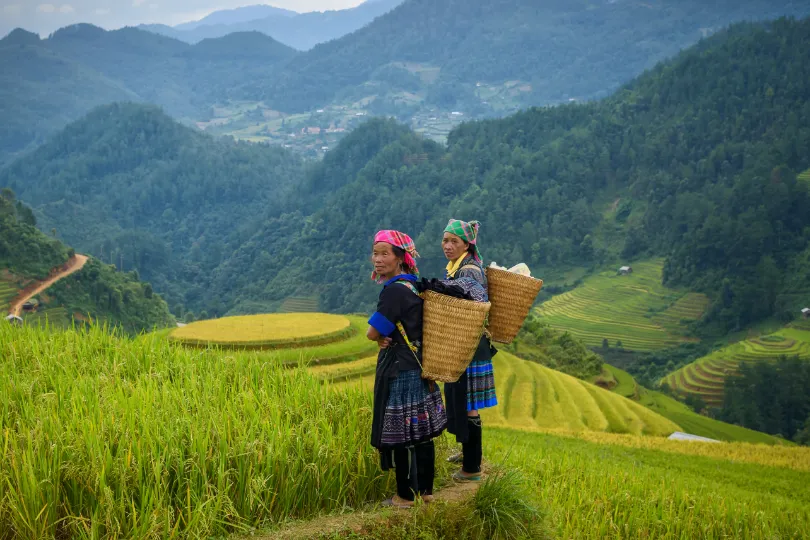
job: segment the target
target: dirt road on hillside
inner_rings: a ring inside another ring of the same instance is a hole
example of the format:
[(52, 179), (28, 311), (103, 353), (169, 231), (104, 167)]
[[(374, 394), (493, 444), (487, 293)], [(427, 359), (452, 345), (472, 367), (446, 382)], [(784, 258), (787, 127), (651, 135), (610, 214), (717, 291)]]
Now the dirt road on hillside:
[(84, 266), (88, 259), (85, 255), (76, 254), (62, 266), (52, 270), (50, 276), (44, 280), (33, 282), (24, 288), (11, 302), (8, 313), (19, 317), (22, 310), (22, 306), (29, 300), (47, 289), (56, 282), (80, 270)]

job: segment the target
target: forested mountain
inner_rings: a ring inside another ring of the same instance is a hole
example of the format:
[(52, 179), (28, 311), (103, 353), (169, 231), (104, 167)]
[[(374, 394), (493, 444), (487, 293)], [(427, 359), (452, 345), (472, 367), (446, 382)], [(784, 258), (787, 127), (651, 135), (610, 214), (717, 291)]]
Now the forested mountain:
[[(306, 110), (327, 103), (340, 94), (350, 93), (353, 97), (378, 96), (403, 91), (414, 92), (413, 84), (430, 87), (429, 101), (440, 108), (481, 106), (487, 98), (477, 95), (476, 83), (495, 85), (511, 80), (524, 83), (522, 103), (536, 105), (605, 96), (657, 62), (698, 41), (702, 36), (737, 21), (810, 14), (810, 2), (759, 0), (705, 2), (697, 0), (653, 0), (644, 4), (628, 0), (550, 0), (542, 3), (534, 0), (409, 0), (371, 24), (336, 41), (319, 45), (297, 59), (261, 97), (274, 107), (286, 111)], [(441, 68), (437, 79), (416, 77), (426, 68)], [(368, 80), (384, 84), (365, 86)]]
[(775, 363), (761, 362), (741, 365), (739, 376), (728, 378), (725, 383), (725, 394), (722, 408), (719, 413), (720, 419), (746, 427), (781, 436), (804, 445), (810, 445), (810, 363), (795, 358), (780, 360)]
[[(174, 320), (162, 298), (154, 293), (150, 284), (140, 282), (136, 272), (121, 273), (95, 259), (90, 259), (81, 270), (56, 283), (47, 290), (47, 297), (40, 294), (40, 308), (46, 312), (56, 309), (60, 314), (62, 324), (69, 324), (74, 315), (79, 320), (93, 319), (106, 322), (132, 333), (173, 324)], [(0, 307), (5, 306), (16, 293), (17, 288), (32, 281), (46, 278), (51, 270), (67, 262), (73, 251), (54, 238), (50, 238), (36, 228), (36, 219), (31, 209), (16, 199), (14, 192), (5, 187), (0, 193), (0, 290), (7, 294), (0, 295)]]
[[(366, 2), (354, 8), (321, 12), (311, 12), (299, 14), (285, 10), (268, 13), (264, 10), (247, 8), (217, 12), (195, 23), (187, 23), (171, 27), (164, 25), (141, 25), (139, 28), (190, 43), (196, 43), (204, 39), (221, 37), (234, 32), (260, 32), (298, 50), (308, 50), (318, 44), (339, 38), (361, 28), (400, 4), (404, 0), (378, 0), (370, 2)], [(270, 6), (252, 6), (252, 8), (270, 8), (276, 10)]]
[(169, 299), (198, 305), (209, 273), (253, 234), (257, 217), (272, 210), (277, 197), (288, 187), (300, 181), (301, 161), (286, 150), (211, 138), (179, 124), (154, 107), (130, 104), (103, 106), (72, 125), (27, 157), (0, 171), (0, 186), (10, 186), (20, 198), (33, 206), (45, 230), (56, 229), (60, 237), (78, 249), (123, 266), (124, 270), (136, 269)]
[[(784, 308), (777, 302), (790, 277), (785, 271), (810, 243), (808, 184), (796, 181), (796, 174), (810, 166), (810, 55), (810, 21), (781, 20), (766, 27), (746, 24), (732, 28), (646, 74), (610, 98), (593, 104), (531, 110), (506, 119), (467, 124), (451, 133), (447, 152), (409, 133), (384, 148), (347, 184), (309, 218), (282, 216), (270, 221), (218, 272), (213, 291), (226, 290), (229, 298), (243, 295), (234, 285), (243, 284), (245, 297), (301, 294), (321, 285), (323, 308), (341, 310), (369, 307), (371, 287), (366, 281), (368, 243), (375, 229), (397, 226), (413, 235), (426, 260), (422, 267), (433, 273), (440, 271), (439, 237), (446, 219), (452, 216), (481, 219), (485, 257), (504, 263), (526, 262), (537, 269), (631, 259), (653, 253), (667, 255), (665, 281), (705, 291), (716, 299), (708, 320), (723, 329), (738, 328)], [(271, 262), (258, 257), (263, 253), (271, 254)]]
[(0, 186), (10, 186), (33, 205), (45, 228), (55, 227), (72, 244), (103, 256), (124, 254), (124, 268), (133, 265), (175, 303), (221, 315), (228, 311), (268, 310), (290, 295), (318, 295), (322, 309), (348, 311), (371, 307), (375, 288), (367, 278), (369, 241), (377, 228), (403, 228), (417, 239), (425, 273), (437, 275), (443, 266), (438, 240), (448, 217), (482, 220), (482, 246), (486, 259), (509, 265), (523, 260), (542, 275), (547, 269), (612, 263), (655, 254), (667, 256), (665, 281), (706, 292), (715, 301), (706, 321), (716, 332), (738, 328), (786, 308), (794, 278), (789, 269), (800, 266), (810, 244), (809, 185), (795, 177), (810, 166), (810, 21), (781, 20), (766, 25), (743, 24), (724, 31), (654, 69), (603, 101), (530, 110), (505, 119), (468, 123), (451, 133), (447, 149), (389, 121), (373, 120), (350, 135), (320, 163), (307, 166), (281, 150), (214, 140), (180, 127), (154, 109), (135, 106), (105, 107), (74, 125), (27, 158), (0, 172)]
[(16, 30), (0, 41), (0, 108), (3, 112), (3, 121), (0, 125), (0, 166), (16, 154), (32, 146), (43, 143), (49, 135), (100, 103), (138, 99), (137, 95), (123, 85), (80, 63), (66, 58), (42, 46), (38, 36), (21, 30)]
[[(5, 123), (0, 140), (0, 167), (21, 151), (36, 145), (95, 106), (125, 99), (161, 105), (171, 116), (187, 122), (211, 120), (213, 107), (243, 103), (269, 108), (275, 116), (332, 107), (337, 111), (361, 107), (361, 113), (392, 115), (417, 127), (433, 130), (439, 139), (452, 127), (451, 112), (463, 113), (467, 119), (506, 115), (528, 105), (542, 105), (605, 96), (660, 60), (734, 21), (810, 14), (810, 1), (758, 0), (703, 2), (696, 0), (655, 0), (641, 4), (628, 0), (570, 1), (500, 0), (408, 0), (361, 29), (301, 53), (257, 32), (262, 28), (230, 28), (250, 30), (193, 45), (131, 27), (109, 32), (84, 23), (61, 29), (45, 41), (17, 30), (0, 42), (0, 64), (3, 68), (0, 107)], [(332, 27), (348, 32), (355, 25), (339, 21), (349, 13), (381, 14), (397, 0), (380, 0), (351, 10), (283, 17), (281, 29), (269, 32), (282, 43), (286, 34), (327, 39)], [(295, 26), (311, 18), (324, 21), (308, 31)], [(335, 112), (344, 125), (349, 121)]]
[(47, 137), (98, 105), (119, 101), (147, 102), (160, 105), (176, 118), (197, 119), (205, 117), (213, 104), (226, 99), (243, 97), (243, 86), (271, 76), (297, 53), (293, 50), (260, 33), (239, 33), (215, 40), (206, 40), (193, 46), (179, 41), (131, 28), (109, 32), (91, 25), (82, 24), (61, 29), (45, 40), (21, 30), (16, 30), (0, 41), (0, 95), (4, 124), (0, 131), (0, 165), (22, 150), (43, 142)]
[(46, 236), (36, 227), (37, 221), (31, 209), (16, 198), (14, 192), (8, 188), (3, 188), (0, 192), (0, 269), (19, 276), (25, 276), (31, 279), (44, 279), (51, 269), (65, 263), (68, 259), (68, 249), (57, 240)]

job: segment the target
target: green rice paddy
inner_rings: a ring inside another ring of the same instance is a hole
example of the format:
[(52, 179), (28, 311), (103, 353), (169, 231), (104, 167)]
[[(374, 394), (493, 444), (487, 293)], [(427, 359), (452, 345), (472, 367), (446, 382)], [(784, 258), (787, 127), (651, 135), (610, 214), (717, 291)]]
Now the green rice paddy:
[(748, 339), (725, 347), (695, 361), (664, 377), (662, 381), (675, 391), (685, 395), (692, 394), (701, 397), (708, 405), (717, 406), (722, 405), (724, 381), (726, 377), (737, 372), (741, 364), (765, 361), (775, 361), (782, 357), (792, 357), (797, 356), (802, 359), (810, 359), (810, 330), (801, 322), (769, 335)]
[(318, 311), (319, 304), (319, 300), (317, 296), (311, 297), (287, 297), (282, 303), (279, 310), (282, 313), (310, 313)]
[[(33, 325), (0, 327), (0, 496), (0, 538), (139, 538), (255, 536), (257, 528), (330, 514), (355, 512), (392, 494), (392, 474), (380, 474), (377, 454), (368, 443), (371, 403), (369, 393), (357, 389), (373, 378), (376, 344), (367, 340), (363, 350), (355, 336), (322, 347), (256, 352), (186, 348), (167, 339), (164, 331), (131, 339), (108, 334), (100, 327), (55, 332)], [(637, 403), (583, 381), (501, 352), (494, 360), (500, 405), (485, 412), (485, 456), (491, 467), (520, 471), (530, 484), (535, 501), (545, 512), (554, 538), (726, 538), (800, 538), (809, 525), (810, 449), (669, 441), (664, 436), (676, 429), (694, 431)], [(439, 487), (447, 482), (444, 458), (449, 436), (439, 442)], [(284, 364), (317, 358), (325, 361), (299, 369)], [(633, 383), (615, 371), (625, 393)], [(360, 329), (366, 318), (350, 315), (351, 324)]]
[(618, 368), (605, 364), (605, 369), (614, 376), (615, 385), (611, 390), (616, 393), (634, 400), (655, 412), (679, 425), (684, 432), (722, 441), (735, 442), (733, 441), (775, 445), (785, 444), (784, 440), (756, 431), (718, 421), (696, 413), (686, 405), (664, 394), (639, 386), (630, 374)]
[(537, 308), (537, 312), (551, 327), (570, 332), (591, 347), (600, 347), (606, 338), (610, 347), (616, 347), (620, 341), (622, 348), (635, 351), (652, 351), (675, 346), (696, 339), (688, 336), (688, 325), (701, 318), (708, 305), (708, 299), (705, 295), (666, 288), (661, 283), (662, 279), (663, 259), (657, 259), (634, 264), (632, 275), (619, 275), (614, 271), (607, 271), (585, 279), (582, 285), (573, 290), (554, 297)]
[(58, 328), (67, 328), (71, 323), (71, 319), (65, 307), (60, 306), (58, 307), (48, 308), (46, 307), (38, 309), (36, 312), (24, 314), (23, 318), (26, 324), (46, 325)]
[(6, 315), (11, 302), (19, 292), (20, 289), (16, 283), (9, 279), (4, 279), (0, 276), (0, 311), (4, 316)]

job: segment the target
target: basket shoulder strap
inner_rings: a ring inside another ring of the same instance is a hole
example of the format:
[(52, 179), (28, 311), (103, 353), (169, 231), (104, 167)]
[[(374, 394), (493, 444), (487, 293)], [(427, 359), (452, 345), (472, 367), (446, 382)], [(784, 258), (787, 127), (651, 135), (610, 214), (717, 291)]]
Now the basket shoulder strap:
[(419, 360), (417, 356), (418, 347), (411, 343), (403, 326), (401, 322), (397, 322), (396, 325), (398, 329), (402, 335), (405, 341), (406, 345), (412, 353), (417, 363), (421, 369), (423, 369), (422, 364)]
[(396, 325), (404, 339), (406, 344), (411, 351), (415, 353), (418, 349), (418, 347), (412, 344), (408, 337), (404, 327), (401, 322), (397, 322)]
[(400, 280), (402, 281), (397, 281), (396, 284), (399, 284), (405, 286), (410, 289), (413, 293), (418, 295), (419, 293), (415, 286), (409, 281), (405, 280)]

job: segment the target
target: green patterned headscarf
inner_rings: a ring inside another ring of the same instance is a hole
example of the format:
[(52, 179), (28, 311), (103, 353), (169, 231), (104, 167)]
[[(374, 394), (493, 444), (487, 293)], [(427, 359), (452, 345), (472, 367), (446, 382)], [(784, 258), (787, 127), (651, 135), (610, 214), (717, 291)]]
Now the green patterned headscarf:
[(480, 225), (479, 221), (473, 221), (467, 222), (455, 219), (450, 219), (446, 227), (444, 232), (448, 232), (459, 237), (474, 247), (473, 258), (478, 262), (483, 264), (481, 256), (477, 244), (477, 238)]

